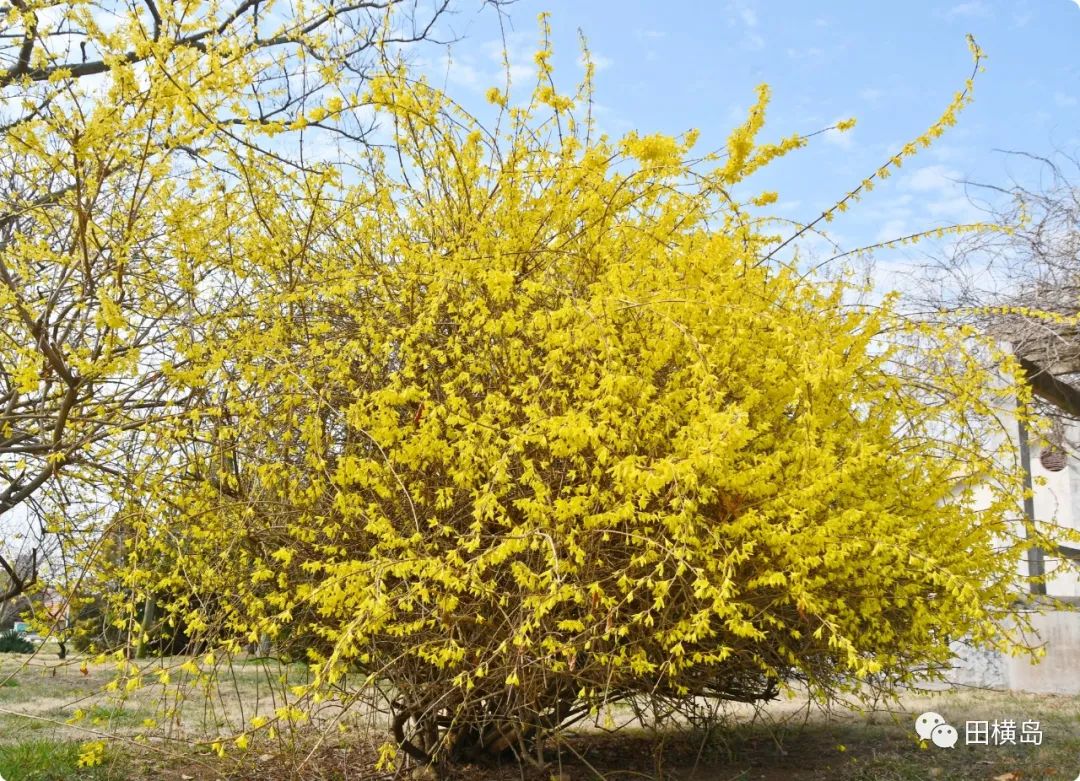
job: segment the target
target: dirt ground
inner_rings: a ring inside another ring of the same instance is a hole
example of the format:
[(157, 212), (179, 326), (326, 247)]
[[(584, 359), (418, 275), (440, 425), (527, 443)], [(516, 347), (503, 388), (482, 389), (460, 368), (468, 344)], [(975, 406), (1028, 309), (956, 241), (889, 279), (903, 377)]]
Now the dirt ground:
[[(551, 781), (659, 779), (670, 781), (766, 781), (826, 779), (841, 781), (1026, 781), (1033, 778), (1075, 781), (1080, 773), (1080, 697), (1029, 695), (981, 690), (907, 694), (896, 707), (867, 710), (817, 710), (799, 698), (773, 703), (757, 711), (744, 706), (731, 709), (719, 724), (707, 731), (685, 727), (651, 731), (636, 723), (611, 733), (609, 721), (629, 721), (627, 712), (606, 713), (544, 748), (544, 767), (511, 763), (449, 768), (443, 776), (448, 781)], [(72, 742), (109, 737), (109, 761), (92, 778), (189, 780), (200, 779), (279, 781), (299, 778), (331, 781), (426, 778), (417, 768), (400, 767), (394, 772), (374, 771), (379, 745), (387, 741), (386, 729), (372, 715), (326, 706), (315, 724), (269, 741), (256, 741), (243, 753), (228, 742), (224, 759), (211, 751), (210, 740), (232, 734), (256, 715), (272, 716), (284, 689), (303, 679), (303, 669), (244, 659), (225, 669), (210, 699), (195, 691), (180, 699), (174, 687), (152, 684), (129, 692), (104, 690), (116, 674), (116, 662), (98, 663), (79, 657), (61, 663), (47, 650), (35, 657), (0, 654), (0, 749), (28, 741)], [(967, 745), (965, 725), (983, 722), (1038, 724), (1039, 740)], [(915, 717), (928, 709), (939, 713), (961, 733), (958, 744), (950, 750), (919, 741), (914, 729)], [(144, 679), (155, 682), (166, 671), (175, 685), (188, 658), (140, 661)], [(28, 779), (83, 778), (79, 775), (26, 775)]]

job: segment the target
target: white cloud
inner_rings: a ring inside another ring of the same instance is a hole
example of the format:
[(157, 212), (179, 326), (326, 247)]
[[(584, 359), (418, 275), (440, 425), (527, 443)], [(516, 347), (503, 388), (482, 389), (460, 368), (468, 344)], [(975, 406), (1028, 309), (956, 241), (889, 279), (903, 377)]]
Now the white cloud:
[(666, 32), (654, 29), (636, 29), (635, 34), (636, 38), (641, 42), (644, 47), (644, 55), (646, 61), (655, 61), (659, 60), (659, 56), (656, 50), (652, 45), (654, 42), (666, 37)]
[[(477, 92), (482, 91), (492, 86), (504, 86), (508, 75), (514, 88), (529, 90), (535, 81), (536, 76), (535, 53), (540, 44), (533, 35), (521, 32), (511, 32), (503, 38), (488, 40), (478, 47), (449, 49), (441, 56), (432, 58), (420, 57), (414, 59), (413, 63), (435, 81)], [(593, 55), (598, 69), (609, 66), (609, 58)]]
[(732, 125), (740, 125), (746, 121), (749, 109), (748, 106), (741, 104), (730, 104), (727, 109), (727, 122)]
[(474, 65), (467, 61), (458, 59), (448, 56), (445, 65), (445, 78), (448, 83), (471, 89), (479, 89), (485, 85), (483, 75)]
[(930, 165), (917, 169), (903, 178), (902, 183), (903, 188), (911, 191), (920, 192), (946, 191), (958, 187), (957, 182), (961, 177), (960, 172), (942, 165)]
[(634, 129), (633, 123), (617, 114), (608, 106), (602, 103), (597, 102), (592, 104), (592, 111), (598, 132), (613, 136), (620, 136)]
[[(854, 130), (840, 131), (834, 128), (827, 130), (824, 134), (824, 140), (829, 143), (844, 149), (850, 149), (854, 144), (853, 136)], [(847, 115), (835, 118), (830, 124), (835, 125), (850, 118), (852, 114)]]
[(758, 16), (751, 0), (731, 0), (727, 6), (729, 13), (729, 26), (741, 25), (744, 29), (744, 35), (740, 43), (740, 47), (745, 50), (756, 51), (763, 49), (766, 44), (765, 40), (758, 31)]
[[(596, 71), (599, 72), (608, 68), (614, 63), (611, 59), (590, 50), (589, 54)], [(585, 59), (584, 55), (580, 55), (577, 61), (580, 67), (584, 68), (585, 64)]]
[[(1063, 108), (1069, 108), (1077, 106), (1078, 102), (1077, 98), (1059, 91), (1054, 93), (1053, 99), (1056, 106)], [(1080, 0), (1076, 0), (1079, 4)]]
[(536, 68), (534, 56), (539, 46), (535, 36), (521, 32), (515, 32), (507, 34), (504, 39), (498, 39), (487, 42), (484, 47), (489, 60), (497, 66), (497, 71), (490, 78), (492, 84), (503, 84), (507, 75), (504, 59), (509, 63), (508, 73), (512, 84), (528, 88), (534, 82), (536, 75)]
[(844, 149), (850, 149), (853, 145), (852, 131), (841, 132), (835, 129), (828, 129), (824, 135), (824, 140), (829, 143)]
[(764, 37), (756, 33), (748, 33), (742, 42), (742, 47), (748, 50), (755, 51), (763, 49), (765, 45)]
[(962, 173), (955, 169), (944, 165), (937, 164), (921, 167), (901, 178), (900, 189), (919, 194), (913, 203), (936, 222), (961, 223), (975, 222), (985, 218), (985, 214), (971, 202), (965, 190)]
[(875, 244), (894, 240), (912, 233), (907, 220), (903, 218), (894, 218), (886, 221), (879, 229), (873, 240)]
[(939, 221), (958, 223), (972, 223), (981, 221), (986, 219), (986, 214), (973, 204), (965, 194), (959, 194), (954, 196), (932, 200), (925, 204), (927, 212)]
[(944, 14), (945, 18), (950, 19), (961, 17), (984, 17), (990, 15), (989, 10), (981, 0), (972, 0), (969, 2), (964, 2), (953, 6), (946, 10)]
[(824, 57), (825, 52), (822, 48), (816, 47), (808, 47), (803, 49), (789, 48), (785, 52), (790, 59), (797, 60), (819, 60)]
[(939, 142), (935, 144), (920, 154), (927, 155), (935, 160), (943, 162), (956, 161), (962, 158), (966, 158), (970, 157), (969, 150), (963, 147)]

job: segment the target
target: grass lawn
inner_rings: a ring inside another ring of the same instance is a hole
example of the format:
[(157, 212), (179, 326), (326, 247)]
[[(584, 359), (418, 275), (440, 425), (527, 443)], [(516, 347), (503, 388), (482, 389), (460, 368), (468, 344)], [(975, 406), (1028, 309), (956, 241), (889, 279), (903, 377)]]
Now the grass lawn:
[(80, 767), (78, 763), (80, 747), (77, 742), (30, 737), (0, 746), (0, 774), (8, 781), (66, 781), (70, 779), (87, 779), (88, 781), (113, 777), (117, 769), (113, 764), (92, 768)]
[[(1080, 696), (1030, 695), (979, 690), (907, 695), (898, 707), (870, 712), (808, 710), (800, 700), (773, 703), (757, 712), (737, 707), (710, 733), (683, 731), (655, 734), (636, 726), (611, 735), (599, 723), (568, 734), (559, 753), (551, 746), (546, 769), (489, 766), (456, 768), (449, 777), (463, 781), (550, 781), (662, 779), (673, 781), (924, 781), (1027, 781), (1031, 779), (1076, 780), (1080, 774)], [(194, 695), (167, 726), (162, 726), (161, 687), (150, 686), (123, 697), (101, 691), (116, 671), (114, 663), (95, 664), (79, 657), (60, 663), (47, 647), (35, 657), (0, 654), (0, 775), (7, 781), (103, 781), (107, 779), (255, 779), (273, 781), (296, 778), (333, 780), (391, 778), (371, 771), (376, 747), (386, 739), (385, 731), (370, 718), (327, 708), (320, 723), (334, 729), (311, 729), (293, 742), (255, 743), (247, 753), (228, 750), (224, 759), (211, 752), (208, 741), (231, 732), (256, 715), (274, 713), (276, 688), (303, 675), (302, 668), (250, 663), (233, 665), (210, 700)], [(959, 731), (959, 743), (951, 749), (920, 743), (914, 731), (915, 716), (929, 709), (940, 714)], [(987, 734), (987, 744), (965, 745), (968, 722), (991, 724), (995, 721), (1016, 723), (1015, 744)], [(77, 766), (81, 743), (111, 735), (103, 764), (92, 769)], [(148, 677), (164, 668), (177, 669), (183, 659), (145, 660)], [(1024, 722), (1028, 722), (1029, 742), (1021, 742)], [(86, 715), (76, 723), (68, 722), (78, 711)]]

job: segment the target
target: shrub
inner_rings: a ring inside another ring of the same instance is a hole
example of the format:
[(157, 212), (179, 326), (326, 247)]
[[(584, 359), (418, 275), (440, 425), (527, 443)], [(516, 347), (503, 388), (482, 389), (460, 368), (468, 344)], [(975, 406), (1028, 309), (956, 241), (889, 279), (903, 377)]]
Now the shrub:
[[(158, 441), (176, 448), (141, 475), (146, 511), (130, 534), (127, 610), (150, 588), (175, 595), (167, 609), (196, 635), (233, 649), (264, 634), (306, 645), (318, 688), (384, 680), (393, 687), (396, 743), (418, 759), (524, 749), (531, 736), (582, 717), (603, 703), (628, 698), (761, 700), (797, 680), (825, 699), (874, 679), (891, 686), (948, 662), (952, 637), (1009, 645), (993, 620), (1013, 604), (1016, 562), (1029, 542), (1010, 532), (1018, 479), (985, 437), (994, 425), (995, 386), (965, 334), (899, 317), (891, 303), (865, 304), (846, 280), (824, 280), (779, 257), (767, 212), (773, 192), (734, 198), (754, 171), (806, 142), (800, 137), (759, 144), (768, 95), (765, 89), (722, 153), (693, 158), (695, 135), (603, 137), (550, 88), (547, 50), (537, 55), (542, 77), (529, 109), (506, 108), (499, 135), (488, 134), (436, 91), (392, 73), (374, 80), (368, 99), (391, 119), (403, 164), (371, 151), (365, 181), (346, 187), (331, 175), (304, 180), (301, 192), (269, 179), (250, 213), (234, 209), (223, 228), (248, 309), (206, 316), (171, 375), (205, 406), (162, 424)], [(962, 96), (921, 140), (927, 143), (952, 122)], [(842, 210), (873, 184), (869, 179), (827, 214)], [(977, 486), (989, 500), (973, 510)]]
[(36, 646), (31, 642), (20, 635), (13, 630), (9, 630), (4, 632), (0, 632), (0, 653), (32, 653), (36, 650)]

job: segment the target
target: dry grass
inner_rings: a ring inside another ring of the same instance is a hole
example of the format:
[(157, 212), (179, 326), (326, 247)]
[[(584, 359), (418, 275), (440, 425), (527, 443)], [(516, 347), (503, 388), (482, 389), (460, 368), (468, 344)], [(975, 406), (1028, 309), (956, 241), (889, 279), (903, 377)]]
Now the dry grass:
[[(1080, 772), (1080, 697), (1046, 696), (971, 690), (906, 695), (898, 707), (861, 711), (838, 709), (826, 713), (808, 707), (803, 698), (774, 703), (758, 711), (743, 707), (731, 708), (710, 730), (669, 727), (655, 732), (633, 724), (611, 735), (606, 727), (631, 720), (626, 709), (616, 709), (567, 736), (559, 750), (550, 745), (545, 770), (493, 766), (456, 768), (450, 777), (471, 781), (562, 778), (567, 779), (668, 779), (682, 781), (765, 781), (825, 779), (840, 781), (1026, 781), (1030, 779), (1075, 780)], [(96, 664), (80, 657), (60, 663), (48, 647), (36, 656), (0, 655), (0, 773), (9, 781), (63, 781), (80, 778), (182, 778), (335, 779), (389, 778), (372, 770), (377, 745), (386, 739), (383, 723), (372, 713), (345, 712), (330, 702), (308, 728), (256, 744), (246, 754), (230, 750), (225, 760), (211, 753), (209, 743), (219, 736), (231, 736), (256, 715), (271, 716), (288, 686), (304, 679), (303, 667), (240, 659), (225, 669), (210, 699), (199, 691), (178, 702), (175, 687), (150, 686), (122, 695), (103, 691), (116, 672), (114, 663)], [(964, 746), (966, 721), (1040, 721), (1042, 745)], [(919, 745), (913, 730), (914, 717), (925, 710), (936, 710), (961, 731), (961, 743), (951, 750)], [(75, 743), (107, 735), (112, 738), (109, 763), (91, 773), (75, 766)], [(149, 679), (159, 669), (177, 670), (184, 658), (141, 660)], [(146, 719), (162, 720), (164, 694), (180, 716), (148, 729)], [(79, 710), (87, 715), (77, 723), (68, 723)]]
[[(125, 738), (148, 733), (148, 720), (160, 722), (160, 729), (149, 731), (164, 740), (197, 740), (241, 730), (255, 715), (271, 716), (282, 701), (282, 692), (307, 676), (302, 666), (286, 666), (270, 661), (249, 662), (242, 659), (221, 669), (221, 683), (207, 699), (202, 692), (172, 685), (191, 678), (178, 669), (188, 659), (181, 657), (152, 658), (135, 662), (143, 671), (147, 685), (130, 691), (107, 691), (107, 687), (117, 674), (116, 661), (97, 662), (79, 654), (60, 662), (48, 644), (35, 655), (0, 654), (0, 742), (9, 742), (29, 730), (60, 740), (80, 739), (100, 732)], [(171, 685), (156, 683), (161, 670), (169, 670)]]

